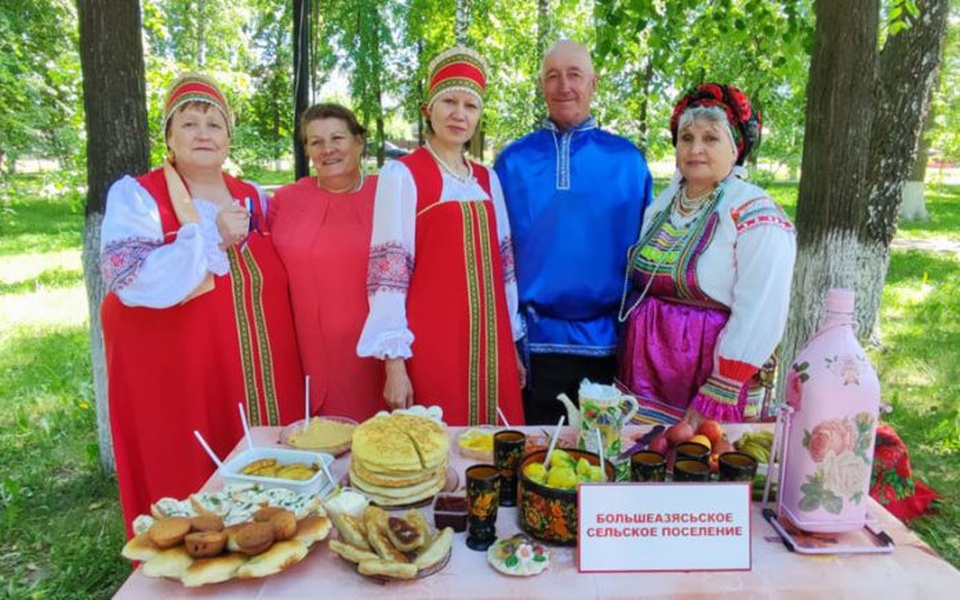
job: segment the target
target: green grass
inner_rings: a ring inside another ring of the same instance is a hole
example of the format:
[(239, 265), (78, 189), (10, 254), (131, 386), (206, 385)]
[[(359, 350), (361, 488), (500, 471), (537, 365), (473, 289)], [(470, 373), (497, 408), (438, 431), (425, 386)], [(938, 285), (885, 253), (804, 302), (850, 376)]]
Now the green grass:
[[(82, 200), (77, 194), (41, 194), (42, 178), (17, 179), (12, 203), (0, 201), (0, 482), (0, 598), (108, 598), (130, 573), (130, 565), (119, 556), (123, 535), (115, 478), (100, 470), (90, 366), (86, 300), (80, 264)], [(960, 566), (960, 419), (960, 258), (951, 254), (913, 251), (894, 251), (882, 309), (883, 349), (871, 353), (882, 380), (884, 399), (895, 408), (888, 418), (909, 446), (915, 474), (944, 495), (937, 515), (915, 521), (911, 526), (953, 565)], [(928, 195), (932, 222), (904, 225), (899, 238), (940, 237), (960, 240), (960, 187), (937, 186)], [(796, 185), (774, 184), (767, 189), (792, 215), (796, 200)], [(248, 173), (244, 176), (263, 183), (286, 182), (286, 174)]]

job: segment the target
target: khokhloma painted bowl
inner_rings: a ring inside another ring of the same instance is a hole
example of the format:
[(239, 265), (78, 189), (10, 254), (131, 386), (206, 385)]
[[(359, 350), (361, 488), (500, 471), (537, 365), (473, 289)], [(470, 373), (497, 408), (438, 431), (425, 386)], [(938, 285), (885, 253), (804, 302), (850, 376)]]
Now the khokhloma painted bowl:
[[(533, 481), (523, 473), (527, 465), (535, 462), (542, 463), (546, 456), (546, 450), (538, 450), (523, 456), (519, 468), (519, 489), (518, 518), (521, 529), (529, 535), (546, 543), (565, 545), (576, 545), (578, 526), (578, 495), (576, 489), (562, 489), (550, 487)], [(576, 449), (564, 448), (576, 461), (583, 457), (592, 465), (599, 465), (599, 456), (594, 453)], [(606, 461), (605, 466), (607, 481), (615, 481), (615, 469), (610, 463)]]

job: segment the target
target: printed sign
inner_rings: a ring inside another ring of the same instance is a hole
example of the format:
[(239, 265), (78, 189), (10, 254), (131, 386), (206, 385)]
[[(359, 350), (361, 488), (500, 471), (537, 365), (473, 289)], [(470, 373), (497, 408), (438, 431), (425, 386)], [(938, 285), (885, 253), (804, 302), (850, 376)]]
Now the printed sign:
[(649, 484), (581, 484), (579, 490), (578, 564), (580, 572), (679, 571), (710, 570), (749, 570), (751, 566), (751, 551), (750, 488), (748, 483), (682, 483)]

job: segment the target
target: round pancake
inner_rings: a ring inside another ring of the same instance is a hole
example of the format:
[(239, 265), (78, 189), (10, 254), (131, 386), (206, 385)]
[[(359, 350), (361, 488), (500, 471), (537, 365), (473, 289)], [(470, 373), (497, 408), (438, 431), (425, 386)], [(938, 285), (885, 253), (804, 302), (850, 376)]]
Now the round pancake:
[(371, 470), (394, 474), (419, 472), (423, 470), (423, 466), (414, 444), (405, 434), (393, 425), (393, 417), (383, 416), (367, 420), (355, 429), (352, 438), (352, 452), (353, 460), (358, 460)]
[(388, 488), (407, 487), (418, 484), (433, 478), (445, 471), (448, 461), (446, 461), (435, 469), (425, 470), (418, 473), (394, 475), (396, 474), (385, 474), (370, 470), (361, 461), (353, 460), (351, 464), (351, 471), (366, 482), (379, 486)]
[(429, 469), (435, 468), (448, 459), (450, 448), (448, 434), (440, 424), (428, 418), (406, 414), (391, 415), (392, 424), (409, 437), (414, 444), (424, 468)]
[(351, 484), (355, 486), (362, 491), (376, 494), (380, 496), (402, 499), (432, 488), (438, 483), (442, 485), (445, 481), (445, 473), (439, 473), (424, 481), (411, 486), (401, 487), (385, 487), (377, 485), (367, 481), (355, 473), (351, 467), (350, 476)]
[(443, 478), (433, 487), (429, 488), (422, 492), (417, 494), (412, 494), (401, 498), (382, 496), (372, 492), (367, 492), (367, 494), (373, 502), (380, 506), (388, 507), (389, 506), (401, 506), (410, 504), (414, 504), (437, 494), (445, 485), (445, 478)]

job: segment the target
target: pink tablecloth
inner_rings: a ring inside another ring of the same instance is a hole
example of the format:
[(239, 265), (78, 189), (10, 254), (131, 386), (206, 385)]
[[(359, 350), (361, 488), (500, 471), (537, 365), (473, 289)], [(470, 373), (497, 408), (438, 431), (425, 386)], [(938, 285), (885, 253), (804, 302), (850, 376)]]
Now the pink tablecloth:
[[(955, 598), (960, 594), (960, 572), (937, 555), (910, 530), (871, 500), (871, 512), (880, 519), (879, 527), (891, 535), (897, 546), (893, 554), (805, 556), (788, 551), (754, 504), (753, 527), (753, 566), (750, 572), (646, 573), (624, 574), (581, 574), (576, 569), (573, 548), (552, 548), (551, 568), (538, 577), (514, 578), (501, 575), (487, 565), (485, 553), (471, 551), (465, 544), (465, 533), (457, 534), (451, 559), (445, 570), (421, 580), (379, 584), (359, 576), (353, 567), (329, 551), (325, 542), (315, 546), (303, 562), (277, 575), (261, 580), (235, 581), (187, 590), (179, 582), (148, 578), (136, 570), (114, 597), (125, 599), (221, 598), (225, 599), (280, 598), (358, 599), (415, 598), (487, 599), (542, 598), (547, 600), (601, 598), (734, 598), (741, 600), (756, 598), (865, 598), (916, 599)], [(501, 507), (496, 528), (502, 537), (518, 532), (515, 509)], [(255, 441), (262, 446), (277, 443), (278, 428), (259, 428), (254, 430)], [(463, 487), (463, 468), (474, 461), (461, 458), (454, 449), (451, 461)], [(340, 477), (349, 466), (349, 453), (334, 463), (334, 474)], [(208, 489), (219, 487), (222, 483), (216, 475), (206, 484)], [(740, 435), (736, 426), (726, 426), (732, 440)], [(530, 433), (539, 434), (540, 428), (526, 428)], [(453, 439), (461, 428), (450, 428)]]

